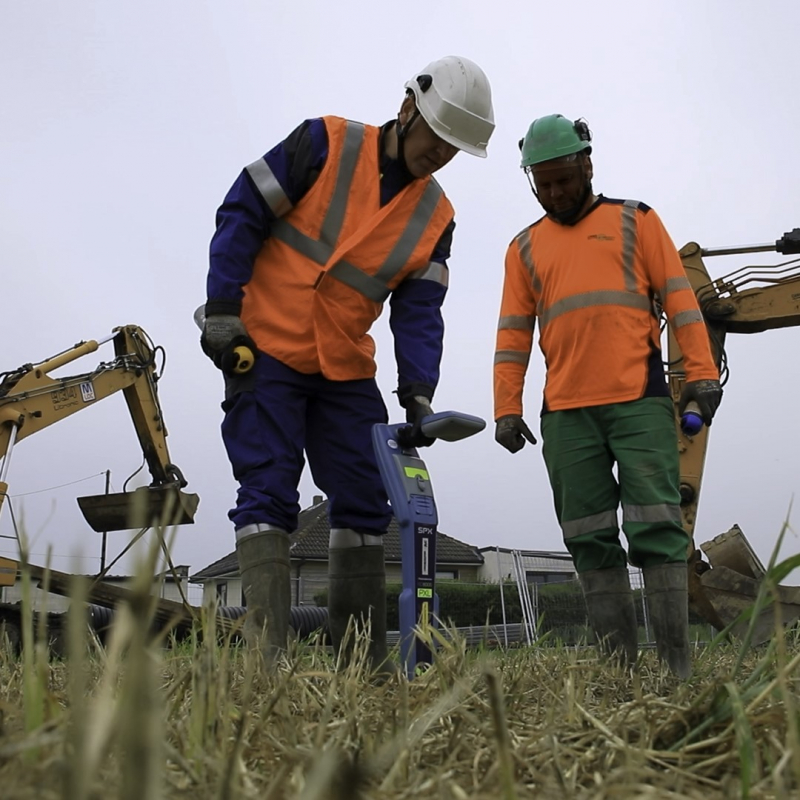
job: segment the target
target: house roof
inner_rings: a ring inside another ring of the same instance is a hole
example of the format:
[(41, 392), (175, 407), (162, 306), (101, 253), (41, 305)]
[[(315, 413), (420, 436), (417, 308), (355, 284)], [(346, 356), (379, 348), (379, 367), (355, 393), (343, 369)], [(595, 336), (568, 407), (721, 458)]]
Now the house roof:
[(568, 561), (572, 561), (572, 555), (567, 551), (522, 550), (512, 548), (498, 547), (492, 546), (486, 546), (477, 549), (482, 553), (499, 551), (501, 553), (508, 553), (519, 552), (522, 557), (534, 557)]
[(492, 554), (498, 552), (506, 555), (516, 552), (520, 554), (525, 571), (533, 571), (574, 573), (575, 569), (572, 557), (567, 551), (516, 550), (511, 548), (488, 546), (479, 549), (489, 564), (493, 565)]
[[(327, 561), (330, 529), (327, 511), (329, 501), (324, 500), (301, 511), (298, 521), (298, 528), (290, 537), (290, 556), (292, 560)], [(437, 561), (439, 565), (481, 565), (484, 560), (478, 548), (460, 541), (441, 532), (437, 532)], [(204, 568), (189, 578), (192, 583), (224, 575), (238, 574), (239, 568), (235, 551)], [(396, 520), (393, 516), (387, 532), (383, 538), (385, 550), (385, 562), (390, 563), (401, 563), (400, 531)]]
[[(159, 580), (163, 578), (166, 582), (173, 582), (177, 579), (187, 578), (189, 574), (189, 565), (178, 565), (174, 567), (174, 575), (171, 567), (160, 573), (153, 575), (153, 580)], [(135, 580), (137, 576), (134, 574), (129, 575), (125, 574), (104, 574), (100, 580), (105, 583), (122, 582), (129, 582)], [(95, 574), (85, 574), (80, 576), (94, 582), (99, 577)]]

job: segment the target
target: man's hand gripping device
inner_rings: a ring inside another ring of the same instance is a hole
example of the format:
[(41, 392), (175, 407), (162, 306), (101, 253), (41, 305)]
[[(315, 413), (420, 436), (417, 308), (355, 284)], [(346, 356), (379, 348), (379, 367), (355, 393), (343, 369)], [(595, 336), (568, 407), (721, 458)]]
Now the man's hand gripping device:
[[(429, 472), (415, 447), (402, 448), (398, 442), (398, 433), (407, 423), (375, 424), (372, 433), (373, 443), (382, 479), (400, 530), (403, 586), (399, 601), (401, 657), (409, 679), (413, 679), (420, 664), (432, 664), (433, 654), (428, 644), (415, 635), (415, 628), (436, 627), (439, 611), (439, 600), (435, 590), (436, 562), (436, 542), (438, 519)], [(453, 411), (430, 414), (422, 423), (422, 434), (433, 439), (456, 441), (482, 431), (487, 424), (481, 418)]]
[[(254, 365), (256, 352), (254, 342), (246, 335), (241, 335), (233, 338), (225, 348), (220, 353), (212, 353), (204, 349), (214, 362), (215, 366), (227, 375), (232, 376), (244, 374), (250, 371)], [(206, 320), (205, 311), (205, 305), (200, 305), (194, 313), (194, 320), (199, 329), (203, 332)]]

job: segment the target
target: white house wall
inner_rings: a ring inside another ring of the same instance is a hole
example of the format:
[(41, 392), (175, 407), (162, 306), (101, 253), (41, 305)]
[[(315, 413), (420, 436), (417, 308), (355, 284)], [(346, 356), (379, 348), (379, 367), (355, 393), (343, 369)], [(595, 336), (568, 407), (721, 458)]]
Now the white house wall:
[[(484, 562), (479, 572), (480, 578), (487, 582), (499, 582), (501, 578), (513, 580), (515, 575), (513, 566), (512, 553), (505, 551), (483, 550)], [(525, 555), (523, 550), (522, 557), (523, 568), (526, 572), (545, 573), (562, 573), (571, 575), (575, 573), (574, 564), (569, 560), (565, 560), (536, 555)]]
[[(314, 597), (328, 588), (327, 562), (303, 562), (298, 574), (297, 565), (292, 563), (291, 574), (291, 601), (293, 605), (316, 605)], [(243, 605), (241, 579), (236, 575), (204, 580), (202, 587), (202, 602), (210, 602), (218, 593), (218, 586), (225, 585), (225, 599), (219, 599), (218, 604), (234, 607)], [(468, 582), (477, 582), (481, 579), (477, 565), (464, 566), (447, 564), (440, 564), (438, 569), (458, 572), (458, 580)], [(387, 583), (400, 583), (402, 579), (402, 568), (400, 564), (386, 564)], [(196, 592), (200, 587), (195, 587)]]

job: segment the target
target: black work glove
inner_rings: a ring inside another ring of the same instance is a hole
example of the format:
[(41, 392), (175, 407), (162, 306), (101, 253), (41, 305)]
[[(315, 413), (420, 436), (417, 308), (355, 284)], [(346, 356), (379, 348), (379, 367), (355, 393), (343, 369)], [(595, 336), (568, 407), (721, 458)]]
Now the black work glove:
[(217, 368), (229, 375), (241, 374), (248, 371), (252, 366), (257, 350), (252, 340), (247, 334), (244, 325), (238, 315), (218, 314), (206, 317), (201, 338), (201, 346), (205, 354), (211, 358)]
[(429, 398), (420, 395), (416, 395), (409, 398), (404, 404), (406, 411), (406, 419), (409, 425), (399, 429), (397, 434), (398, 444), (403, 448), (416, 448), (429, 446), (434, 443), (435, 439), (424, 435), (421, 428), (422, 420), (433, 412)]
[(677, 415), (682, 416), (689, 402), (694, 401), (698, 406), (705, 425), (709, 427), (722, 398), (722, 390), (719, 380), (705, 379), (704, 380), (690, 381), (685, 384), (680, 397)]
[(536, 444), (537, 440), (520, 415), (505, 415), (496, 420), (495, 440), (512, 454), (517, 452), (523, 448), (526, 440), (532, 444)]

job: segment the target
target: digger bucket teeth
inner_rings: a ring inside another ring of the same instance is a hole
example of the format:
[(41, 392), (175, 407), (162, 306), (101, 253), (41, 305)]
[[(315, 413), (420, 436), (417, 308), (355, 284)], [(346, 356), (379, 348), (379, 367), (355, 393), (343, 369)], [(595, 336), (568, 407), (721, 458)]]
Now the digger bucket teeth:
[[(719, 631), (736, 621), (740, 614), (752, 606), (756, 600), (765, 574), (765, 569), (739, 527), (734, 525), (730, 530), (701, 545), (711, 564), (709, 569), (699, 558), (699, 551), (690, 559), (689, 582), (690, 605)], [(782, 623), (785, 627), (800, 617), (800, 587), (775, 586), (772, 596), (753, 627), (752, 645), (756, 645), (768, 640), (775, 631), (775, 616), (772, 604), (776, 602), (780, 605)], [(742, 636), (751, 623), (745, 622), (734, 625), (732, 633)], [(701, 571), (698, 567), (701, 563), (706, 568)]]
[(183, 492), (174, 485), (141, 487), (131, 492), (127, 492), (80, 497), (77, 501), (87, 523), (97, 532), (106, 532), (142, 528), (154, 526), (166, 526), (192, 524), (200, 500), (197, 494)]

